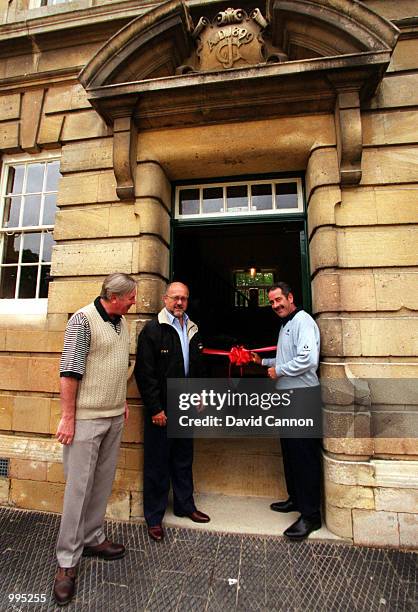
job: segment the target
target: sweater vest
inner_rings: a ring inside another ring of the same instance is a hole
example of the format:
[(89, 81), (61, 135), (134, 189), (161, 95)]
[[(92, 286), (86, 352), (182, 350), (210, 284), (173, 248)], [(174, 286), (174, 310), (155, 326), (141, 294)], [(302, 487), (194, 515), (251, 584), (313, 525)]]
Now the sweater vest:
[(129, 363), (129, 336), (126, 320), (122, 317), (120, 334), (118, 334), (112, 324), (103, 320), (95, 305), (91, 303), (78, 311), (83, 313), (87, 318), (90, 326), (91, 336), (90, 348), (87, 356), (85, 373), (79, 384), (76, 405), (76, 419), (91, 419), (117, 416), (124, 413), (127, 388), (127, 378)]

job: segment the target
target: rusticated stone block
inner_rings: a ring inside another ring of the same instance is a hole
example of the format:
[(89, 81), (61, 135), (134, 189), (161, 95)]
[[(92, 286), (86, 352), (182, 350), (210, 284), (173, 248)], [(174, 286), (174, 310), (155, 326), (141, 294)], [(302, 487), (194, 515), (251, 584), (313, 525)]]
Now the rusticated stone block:
[(362, 165), (362, 185), (372, 185), (396, 183), (413, 183), (416, 179), (416, 169), (418, 161), (418, 146), (414, 145), (405, 145), (403, 146), (390, 146), (378, 148), (366, 148), (363, 150)]
[(73, 313), (83, 306), (93, 301), (99, 294), (103, 280), (99, 279), (94, 281), (90, 280), (62, 281), (53, 281), (49, 286), (48, 313)]
[(338, 460), (330, 457), (324, 453), (323, 458), (324, 476), (327, 481), (344, 485), (357, 485), (371, 487), (376, 486), (375, 475), (375, 469), (372, 463), (367, 462)]
[(167, 284), (161, 278), (144, 277), (140, 277), (137, 286), (138, 287), (137, 294), (137, 312), (155, 314), (159, 312), (163, 306), (162, 298)]
[(55, 462), (51, 463), (47, 462), (47, 475), (46, 479), (48, 482), (65, 483), (65, 479), (63, 465), (64, 464)]
[(325, 480), (325, 496), (328, 502), (336, 507), (355, 508), (373, 509), (375, 508), (373, 490), (371, 487), (367, 487), (356, 485), (346, 485), (335, 483), (331, 481)]
[(122, 272), (131, 273), (133, 268), (132, 261), (132, 252), (133, 246), (131, 241), (126, 240), (124, 241), (115, 241), (103, 243), (95, 242), (87, 242), (58, 245), (55, 247), (51, 270), (52, 276), (72, 276), (75, 269), (79, 275), (106, 275), (115, 270)]
[(131, 495), (131, 518), (136, 519), (144, 517), (143, 502), (143, 494), (141, 490), (141, 492), (133, 491)]
[(154, 234), (163, 238), (168, 244), (170, 241), (170, 217), (167, 209), (165, 209), (158, 199), (144, 198), (136, 200), (135, 205), (135, 212), (139, 220), (139, 228), (141, 233), (148, 234)]
[(42, 107), (44, 96), (44, 89), (39, 90), (28, 90), (23, 93), (21, 118), (20, 127), (20, 144), (23, 149), (30, 152), (34, 152), (38, 150), (36, 141), (41, 117)]
[(49, 433), (50, 413), (50, 402), (49, 398), (30, 396), (25, 396), (21, 395), (14, 398), (12, 429), (16, 431), (44, 433)]
[(20, 118), (21, 96), (20, 92), (15, 94), (5, 95), (0, 96), (0, 120), (3, 121), (18, 119)]
[(54, 512), (61, 512), (62, 508), (64, 491), (64, 485), (59, 483), (42, 482), (36, 481), (11, 479), (10, 501), (16, 506), (20, 508)]
[(28, 390), (56, 393), (59, 391), (59, 357), (30, 357), (28, 365)]
[(418, 442), (416, 437), (398, 439), (393, 437), (389, 438), (380, 437), (375, 439), (374, 444), (376, 456), (384, 457), (388, 456), (397, 455), (401, 456), (404, 455), (418, 456)]
[(46, 113), (54, 113), (86, 108), (91, 109), (91, 105), (88, 100), (86, 92), (81, 84), (78, 84), (68, 87), (68, 85), (51, 87), (47, 93), (44, 109)]
[(60, 169), (62, 173), (71, 172), (79, 172), (91, 170), (113, 169), (113, 138), (98, 138), (91, 140), (83, 141), (67, 144), (62, 148), (62, 153)]
[(157, 162), (142, 162), (137, 165), (136, 174), (136, 181), (135, 196), (138, 198), (153, 198), (157, 199), (169, 210), (171, 210), (171, 185), (162, 167)]
[(0, 139), (0, 149), (13, 152), (18, 150), (19, 144), (19, 123), (15, 121), (16, 122), (5, 122), (1, 124)]
[(337, 231), (338, 256), (340, 267), (357, 267), (414, 266), (418, 257), (418, 234), (416, 229), (408, 226), (399, 226), (395, 228), (386, 227), (362, 228), (353, 228)]
[(157, 274), (168, 279), (169, 269), (169, 251), (166, 245), (157, 238), (150, 236), (143, 236), (138, 239), (134, 248), (132, 267), (132, 271), (135, 273)]
[(400, 541), (400, 545), (403, 546), (416, 549), (418, 546), (418, 518), (417, 514), (409, 514), (399, 513), (398, 516), (399, 527)]
[(323, 445), (325, 450), (336, 455), (343, 455), (349, 457), (363, 458), (366, 459), (374, 454), (374, 440), (371, 438), (353, 438), (349, 439), (335, 438), (323, 438)]
[(83, 204), (89, 204), (109, 202), (118, 202), (118, 198), (116, 192), (116, 182), (113, 170), (104, 170), (96, 172), (82, 172), (66, 175), (60, 180), (58, 199), (58, 206), (63, 207), (68, 205)]
[(310, 238), (314, 230), (323, 225), (335, 225), (336, 211), (338, 211), (342, 196), (340, 188), (337, 186), (326, 186), (322, 187), (318, 187), (311, 195), (308, 205), (308, 233)]
[(107, 126), (100, 116), (93, 110), (83, 111), (75, 113), (68, 113), (65, 118), (62, 134), (62, 141), (64, 142), (94, 138), (106, 137), (108, 134), (108, 130)]
[(398, 522), (397, 514), (393, 512), (380, 512), (361, 509), (352, 509), (354, 544), (382, 546), (392, 546), (399, 547), (400, 542)]
[(71, 239), (102, 238), (108, 236), (109, 228), (109, 214), (110, 210), (109, 206), (94, 207), (92, 206), (80, 208), (75, 208), (67, 209), (65, 208), (57, 213), (55, 218), (54, 239), (58, 241)]
[(119, 205), (111, 205), (110, 207), (108, 236), (112, 237), (127, 236), (135, 236), (139, 235), (140, 231), (140, 220), (135, 213), (134, 205), (130, 204), (121, 204)]
[(396, 72), (402, 70), (415, 69), (418, 64), (418, 52), (415, 38), (409, 39), (402, 39), (398, 41), (391, 59), (391, 61), (387, 72)]
[(398, 76), (387, 77), (382, 80), (375, 95), (370, 102), (370, 108), (397, 108), (407, 106), (418, 106), (418, 74), (414, 74), (401, 74)]
[(23, 459), (11, 458), (10, 463), (10, 478), (22, 480), (45, 481), (47, 472), (47, 466), (46, 462), (40, 461), (34, 461)]
[(54, 145), (58, 146), (61, 140), (60, 137), (62, 131), (64, 120), (64, 115), (55, 115), (49, 116), (43, 115), (41, 118), (39, 132), (37, 142), (40, 145)]
[(6, 333), (6, 350), (17, 352), (58, 352), (62, 350), (63, 340), (63, 332), (45, 331), (37, 331), (19, 330), (19, 334), (14, 330)]
[(9, 497), (10, 481), (8, 478), (4, 478), (0, 477), (0, 504), (5, 504), (6, 506), (9, 502)]
[(306, 176), (306, 196), (309, 201), (312, 191), (319, 186), (330, 185), (336, 185), (340, 183), (339, 167), (336, 148), (319, 148), (312, 151), (308, 161)]
[(331, 267), (337, 267), (339, 264), (339, 250), (337, 250), (337, 241), (338, 235), (335, 229), (326, 227), (328, 228), (319, 228), (313, 237), (310, 244), (310, 258), (311, 274), (322, 268)]
[(416, 143), (415, 135), (418, 129), (418, 115), (415, 111), (403, 110), (395, 113), (391, 112), (382, 112), (378, 113), (364, 114), (362, 122), (363, 128), (363, 145), (381, 145), (411, 143)]
[(60, 398), (50, 398), (50, 419), (49, 432), (54, 435), (56, 434), (58, 426), (61, 417), (61, 413)]
[(28, 357), (15, 357), (7, 355), (0, 355), (0, 388), (4, 390), (24, 390), (28, 389), (28, 369), (29, 361)]
[(341, 537), (352, 539), (353, 535), (351, 509), (338, 507), (326, 502), (325, 507), (325, 520), (327, 528), (333, 533)]
[(131, 406), (130, 411), (129, 418), (125, 426), (122, 438), (122, 443), (138, 443), (143, 440), (142, 427), (140, 432), (140, 420), (139, 411), (138, 407)]
[(114, 489), (109, 499), (106, 512), (106, 518), (114, 520), (121, 520), (125, 521), (129, 520), (130, 512), (130, 493), (127, 491), (116, 490)]
[(396, 488), (375, 488), (375, 498), (376, 510), (380, 510), (407, 513), (416, 513), (418, 508), (418, 490), (416, 489), (402, 488), (404, 489)]
[(14, 397), (11, 395), (0, 395), (0, 430), (12, 430), (13, 407)]
[(38, 72), (51, 71), (56, 71), (67, 68), (74, 70), (74, 67), (83, 66), (93, 57), (96, 52), (98, 47), (98, 42), (90, 43), (83, 39), (80, 44), (69, 47), (65, 46), (61, 48), (44, 49), (40, 55), (39, 62), (36, 66)]
[(140, 491), (139, 483), (141, 479), (142, 482), (142, 472), (141, 474), (137, 468), (137, 470), (127, 469), (122, 469), (118, 468), (116, 471), (113, 487), (115, 490)]

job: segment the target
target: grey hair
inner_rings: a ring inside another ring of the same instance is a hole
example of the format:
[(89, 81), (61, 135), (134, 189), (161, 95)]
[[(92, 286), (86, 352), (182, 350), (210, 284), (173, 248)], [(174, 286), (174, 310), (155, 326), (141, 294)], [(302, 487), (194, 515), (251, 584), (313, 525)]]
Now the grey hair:
[(104, 279), (100, 295), (101, 299), (110, 300), (112, 294), (118, 296), (125, 295), (133, 291), (136, 287), (136, 281), (132, 277), (127, 274), (117, 272), (109, 275)]

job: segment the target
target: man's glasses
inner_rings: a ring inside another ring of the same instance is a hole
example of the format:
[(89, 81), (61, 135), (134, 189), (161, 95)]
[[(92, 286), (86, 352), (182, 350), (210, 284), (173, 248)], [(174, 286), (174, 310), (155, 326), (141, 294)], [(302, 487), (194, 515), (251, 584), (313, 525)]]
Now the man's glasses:
[(166, 297), (176, 302), (180, 301), (182, 302), (186, 302), (188, 299), (188, 297), (180, 296), (174, 296), (166, 295)]

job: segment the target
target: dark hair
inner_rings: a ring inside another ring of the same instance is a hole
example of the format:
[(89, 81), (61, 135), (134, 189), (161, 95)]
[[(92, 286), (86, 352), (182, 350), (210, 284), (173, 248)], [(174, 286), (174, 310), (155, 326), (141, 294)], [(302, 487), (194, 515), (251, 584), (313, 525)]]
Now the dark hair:
[(277, 289), (280, 289), (285, 297), (288, 297), (289, 293), (293, 293), (292, 288), (286, 283), (281, 281), (279, 282), (278, 282), (273, 286), (268, 289), (268, 293)]

